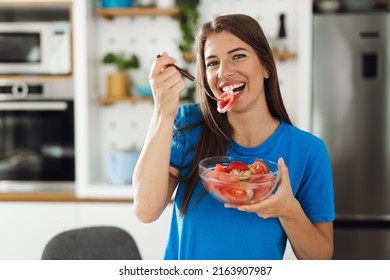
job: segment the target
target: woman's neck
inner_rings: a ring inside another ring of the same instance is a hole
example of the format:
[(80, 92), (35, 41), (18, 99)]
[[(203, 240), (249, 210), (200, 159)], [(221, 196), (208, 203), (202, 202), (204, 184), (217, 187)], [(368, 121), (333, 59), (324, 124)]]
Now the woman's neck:
[(233, 130), (232, 134), (232, 138), (239, 144), (246, 147), (255, 147), (260, 145), (266, 140), (276, 131), (280, 124), (280, 120), (273, 117), (270, 113), (267, 106), (261, 110), (239, 113), (229, 112), (228, 117), (229, 121), (232, 126)]

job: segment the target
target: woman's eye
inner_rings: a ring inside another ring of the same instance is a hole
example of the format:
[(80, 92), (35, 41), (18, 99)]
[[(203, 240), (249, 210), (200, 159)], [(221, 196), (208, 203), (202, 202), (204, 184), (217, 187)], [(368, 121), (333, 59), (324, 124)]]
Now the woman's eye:
[(246, 57), (246, 55), (244, 54), (236, 54), (233, 56), (233, 60), (236, 60), (241, 59)]
[(216, 61), (209, 61), (211, 62), (207, 62), (206, 66), (209, 68), (211, 68), (217, 65), (219, 63)]

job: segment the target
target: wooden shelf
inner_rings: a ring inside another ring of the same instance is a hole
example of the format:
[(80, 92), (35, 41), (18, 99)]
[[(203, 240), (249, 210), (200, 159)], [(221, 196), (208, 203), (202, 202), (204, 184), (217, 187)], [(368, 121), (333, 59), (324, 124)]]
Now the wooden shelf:
[(164, 8), (144, 7), (136, 7), (132, 8), (113, 8), (111, 9), (97, 8), (95, 12), (97, 16), (101, 16), (109, 20), (111, 20), (116, 17), (121, 16), (169, 16), (174, 18), (178, 15), (179, 11), (177, 8)]
[(100, 104), (105, 105), (111, 105), (115, 103), (122, 102), (133, 103), (146, 102), (153, 103), (153, 98), (149, 97), (133, 96), (128, 96), (124, 97), (103, 97), (98, 100)]
[(291, 59), (295, 59), (297, 55), (295, 52), (284, 52), (274, 51), (273, 54), (276, 60), (283, 62), (284, 61)]

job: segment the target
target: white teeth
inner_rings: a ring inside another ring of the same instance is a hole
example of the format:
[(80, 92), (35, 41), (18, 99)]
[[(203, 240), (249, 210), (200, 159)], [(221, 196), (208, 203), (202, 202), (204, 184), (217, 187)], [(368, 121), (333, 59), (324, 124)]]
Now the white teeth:
[(244, 85), (244, 83), (238, 83), (240, 84), (236, 84), (223, 87), (222, 90), (227, 93), (232, 94), (234, 93), (234, 89), (235, 89)]

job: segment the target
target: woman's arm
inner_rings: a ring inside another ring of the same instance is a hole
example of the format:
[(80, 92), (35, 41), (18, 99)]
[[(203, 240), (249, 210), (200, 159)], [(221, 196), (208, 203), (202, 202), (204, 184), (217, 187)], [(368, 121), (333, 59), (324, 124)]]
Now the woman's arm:
[(171, 170), (176, 176), (179, 172), (169, 166), (170, 158), (170, 151), (172, 139), (174, 119), (177, 113), (179, 104), (179, 94), (184, 89), (185, 85), (179, 72), (173, 67), (168, 67), (169, 64), (174, 63), (174, 59), (163, 53), (161, 57), (154, 61), (149, 78), (152, 87), (155, 107), (143, 148), (134, 171), (133, 179), (134, 197), (134, 211), (139, 220), (147, 223), (158, 219), (168, 203), (177, 184), (168, 178)]
[(304, 259), (308, 260), (311, 259), (315, 260), (326, 259), (324, 260), (332, 259), (333, 253), (333, 222), (315, 223), (311, 223), (303, 212), (300, 218), (298, 214), (294, 219), (280, 219), (282, 225), (287, 235), (295, 255), (299, 259)]
[(331, 259), (333, 255), (333, 222), (319, 223), (313, 223), (309, 220), (297, 199), (293, 196), (289, 178), (288, 169), (283, 160), (279, 160), (279, 164), (281, 175), (281, 181), (278, 190), (280, 197), (279, 204), (283, 204), (283, 206), (279, 208), (280, 213), (278, 214), (280, 222), (289, 240), (295, 255), (299, 259), (312, 259), (316, 260), (323, 259)]

